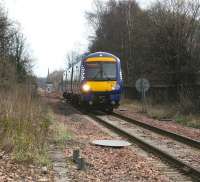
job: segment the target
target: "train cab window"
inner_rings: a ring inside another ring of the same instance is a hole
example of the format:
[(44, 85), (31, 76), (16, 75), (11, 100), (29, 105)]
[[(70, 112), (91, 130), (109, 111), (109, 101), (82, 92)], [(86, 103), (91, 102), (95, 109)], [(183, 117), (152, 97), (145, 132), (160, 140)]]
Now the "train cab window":
[(98, 63), (87, 63), (86, 66), (86, 76), (87, 80), (97, 80), (101, 79), (101, 65)]
[(110, 62), (89, 62), (87, 63), (86, 64), (86, 76), (87, 80), (106, 81), (111, 80), (116, 80), (116, 63)]
[(102, 66), (102, 71), (103, 69), (102, 75), (103, 79), (107, 79), (105, 80), (109, 79), (112, 80), (116, 80), (116, 63), (103, 63)]

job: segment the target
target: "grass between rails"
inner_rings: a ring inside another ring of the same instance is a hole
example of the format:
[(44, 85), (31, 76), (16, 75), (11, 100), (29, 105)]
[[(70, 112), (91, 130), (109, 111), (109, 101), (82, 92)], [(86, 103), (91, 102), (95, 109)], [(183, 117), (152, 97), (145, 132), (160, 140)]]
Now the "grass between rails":
[[(141, 112), (145, 110), (146, 110), (145, 114), (150, 117), (156, 119), (160, 120), (161, 119), (172, 119), (178, 123), (183, 125), (186, 126), (196, 128), (200, 128), (200, 114), (196, 113), (186, 113), (182, 111), (183, 107), (178, 104), (150, 104), (152, 103), (147, 101), (144, 105), (141, 102), (133, 100), (124, 99), (121, 104), (124, 106), (125, 106), (132, 109), (137, 112)], [(186, 106), (184, 109), (185, 110)]]

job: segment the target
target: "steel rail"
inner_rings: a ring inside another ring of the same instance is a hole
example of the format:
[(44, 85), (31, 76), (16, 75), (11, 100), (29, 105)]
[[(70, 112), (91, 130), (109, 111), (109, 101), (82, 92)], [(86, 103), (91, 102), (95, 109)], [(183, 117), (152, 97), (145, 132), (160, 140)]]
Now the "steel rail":
[(146, 123), (144, 123), (135, 119), (133, 119), (129, 117), (119, 114), (115, 112), (112, 113), (113, 116), (126, 121), (130, 123), (132, 123), (136, 125), (144, 128), (157, 133), (163, 135), (164, 135), (171, 138), (176, 140), (180, 142), (188, 145), (192, 147), (194, 147), (200, 149), (200, 141), (192, 139), (188, 137), (172, 132), (156, 127)]
[(199, 181), (200, 177), (200, 171), (180, 160), (176, 158), (170, 154), (152, 145), (138, 137), (129, 132), (126, 131), (126, 130), (112, 124), (108, 122), (93, 114), (88, 114), (88, 116), (107, 127), (113, 130), (121, 135), (125, 136), (128, 140), (134, 143), (136, 142), (140, 147), (153, 153), (157, 154), (162, 159), (166, 161), (181, 172), (188, 176), (192, 177), (195, 181)]

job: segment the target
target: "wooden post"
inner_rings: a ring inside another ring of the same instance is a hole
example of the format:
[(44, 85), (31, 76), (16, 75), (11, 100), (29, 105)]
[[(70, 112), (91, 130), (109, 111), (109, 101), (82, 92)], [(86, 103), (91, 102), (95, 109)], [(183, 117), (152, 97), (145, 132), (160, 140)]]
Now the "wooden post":
[(86, 164), (84, 158), (78, 158), (77, 163), (77, 169), (80, 170), (86, 170)]
[(73, 149), (73, 160), (76, 164), (79, 158), (80, 154), (80, 153), (79, 149), (75, 149), (74, 151)]

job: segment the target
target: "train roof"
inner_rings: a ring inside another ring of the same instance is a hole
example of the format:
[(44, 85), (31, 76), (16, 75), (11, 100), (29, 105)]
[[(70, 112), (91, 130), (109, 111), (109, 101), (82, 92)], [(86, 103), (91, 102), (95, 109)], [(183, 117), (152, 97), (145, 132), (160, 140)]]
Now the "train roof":
[(74, 66), (72, 65), (76, 65), (78, 62), (83, 61), (84, 61), (89, 58), (96, 57), (111, 57), (116, 59), (120, 59), (118, 57), (110, 53), (104, 52), (97, 52), (93, 53), (86, 53), (79, 57), (78, 61), (77, 61), (71, 65), (70, 66), (70, 67), (67, 68), (67, 70), (71, 68), (72, 67)]
[(106, 52), (96, 52), (94, 53), (89, 54), (83, 59), (85, 59), (93, 57), (113, 57), (113, 58), (117, 59), (119, 58), (114, 55)]

